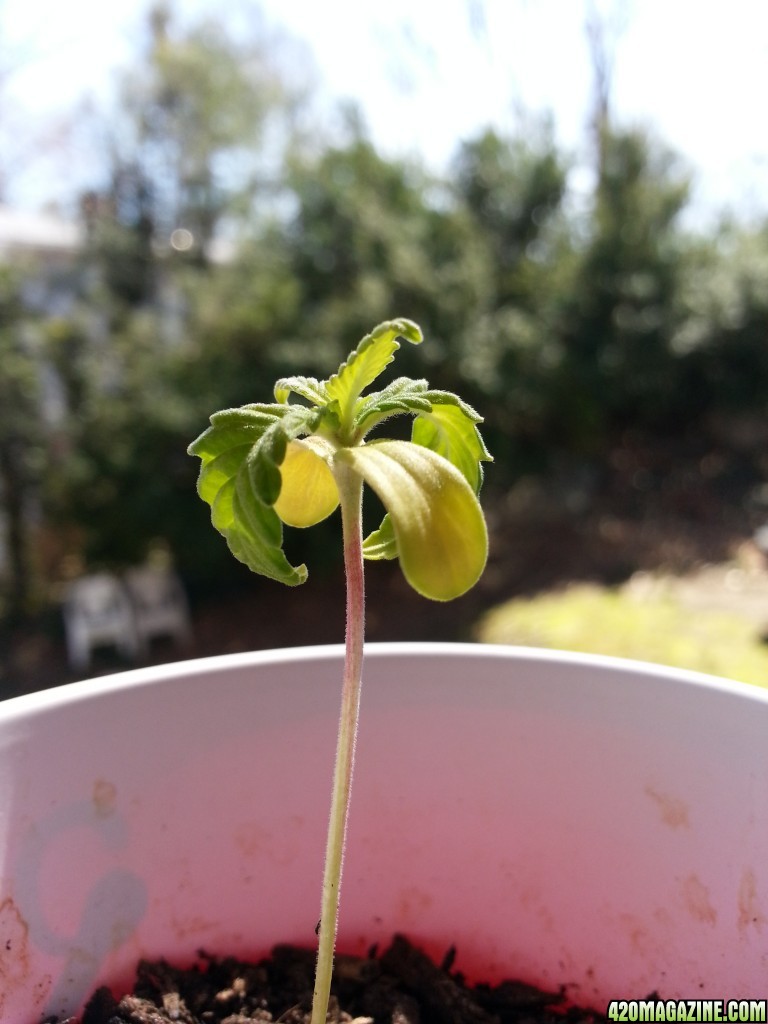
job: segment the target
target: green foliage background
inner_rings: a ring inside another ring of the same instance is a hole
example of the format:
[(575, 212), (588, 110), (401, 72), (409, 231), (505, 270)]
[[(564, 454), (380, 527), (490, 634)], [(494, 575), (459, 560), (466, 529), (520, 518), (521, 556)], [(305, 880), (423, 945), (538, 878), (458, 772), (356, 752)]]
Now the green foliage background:
[(742, 615), (722, 610), (700, 609), (693, 613), (668, 593), (639, 596), (630, 589), (613, 590), (587, 585), (576, 585), (562, 591), (506, 602), (485, 614), (476, 626), (475, 638), (483, 642), (549, 648), (647, 661), (700, 672), (766, 687), (768, 678), (768, 651), (753, 623)]
[[(495, 457), (488, 498), (501, 496), (522, 474), (544, 474), (564, 461), (605, 468), (610, 449), (627, 436), (696, 440), (703, 450), (722, 443), (723, 424), (737, 419), (764, 426), (768, 412), (768, 224), (722, 224), (703, 233), (684, 226), (689, 184), (675, 155), (646, 132), (605, 123), (595, 154), (590, 194), (573, 192), (570, 158), (558, 148), (546, 118), (530, 118), (510, 139), (488, 130), (460, 146), (450, 171), (438, 178), (416, 164), (379, 154), (354, 116), (331, 137), (320, 138), (301, 121), (302, 97), (271, 63), (266, 48), (245, 48), (219, 27), (179, 28), (167, 13), (153, 17), (141, 66), (131, 69), (108, 147), (109, 183), (83, 198), (82, 209), (88, 240), (74, 284), (75, 301), (63, 316), (24, 302), (23, 281), (0, 281), (0, 356), (3, 362), (0, 411), (0, 489), (12, 554), (5, 584), (6, 610), (29, 605), (33, 578), (54, 579), (73, 555), (86, 567), (135, 563), (159, 538), (169, 546), (188, 584), (201, 587), (239, 576), (194, 494), (195, 464), (184, 452), (214, 409), (270, 399), (274, 379), (297, 372), (324, 378), (374, 324), (397, 315), (418, 321), (428, 341), (417, 353), (403, 351), (398, 371), (460, 393), (485, 416), (484, 436)], [(295, 555), (323, 566), (331, 524), (297, 541), (317, 549)], [(47, 563), (34, 553), (41, 530), (47, 537)], [(58, 396), (55, 416), (41, 381)], [(755, 456), (750, 479), (767, 469)]]

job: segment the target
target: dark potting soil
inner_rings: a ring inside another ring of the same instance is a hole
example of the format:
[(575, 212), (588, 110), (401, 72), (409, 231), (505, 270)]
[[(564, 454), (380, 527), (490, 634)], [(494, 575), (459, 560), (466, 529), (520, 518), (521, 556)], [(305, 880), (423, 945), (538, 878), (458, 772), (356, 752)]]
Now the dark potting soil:
[[(373, 951), (368, 958), (337, 957), (328, 1020), (345, 1024), (603, 1024), (602, 1015), (566, 1006), (562, 993), (547, 993), (520, 982), (506, 981), (496, 985), (468, 986), (460, 974), (452, 970), (453, 950), (439, 967), (401, 936), (380, 956)], [(200, 954), (200, 963), (188, 971), (177, 969), (164, 962), (140, 962), (134, 992), (117, 1000), (107, 988), (97, 990), (79, 1020), (72, 1018), (57, 1024), (243, 1024), (255, 1021), (285, 1024), (309, 1024), (316, 952), (287, 946), (275, 947), (271, 958), (254, 964)]]

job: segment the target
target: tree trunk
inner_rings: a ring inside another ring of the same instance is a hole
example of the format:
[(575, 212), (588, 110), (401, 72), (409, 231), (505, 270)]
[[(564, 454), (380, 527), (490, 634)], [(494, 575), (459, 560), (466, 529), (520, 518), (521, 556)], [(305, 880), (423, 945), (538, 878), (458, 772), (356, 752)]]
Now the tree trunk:
[(6, 520), (5, 543), (8, 561), (7, 611), (10, 618), (21, 618), (28, 612), (31, 587), (32, 566), (25, 514), (26, 475), (24, 470), (21, 446), (16, 438), (0, 439), (0, 493)]

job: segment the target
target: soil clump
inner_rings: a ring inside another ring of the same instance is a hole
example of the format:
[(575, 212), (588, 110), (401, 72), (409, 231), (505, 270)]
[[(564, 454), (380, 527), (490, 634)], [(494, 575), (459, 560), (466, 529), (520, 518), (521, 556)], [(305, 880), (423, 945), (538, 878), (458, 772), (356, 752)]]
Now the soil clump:
[[(505, 981), (495, 985), (468, 985), (461, 974), (452, 970), (455, 951), (450, 949), (439, 967), (401, 935), (379, 956), (373, 949), (367, 957), (337, 956), (328, 1020), (342, 1024), (564, 1024), (603, 1024), (604, 1016), (567, 1005), (562, 992), (545, 992), (519, 981)], [(81, 1018), (46, 1022), (52, 1024), (247, 1024), (254, 1022), (289, 1024), (309, 1024), (315, 965), (315, 951), (277, 945), (271, 957), (254, 964), (230, 958), (217, 958), (200, 952), (200, 962), (190, 969), (180, 970), (163, 961), (140, 963), (133, 992), (118, 999), (105, 987), (95, 991)]]

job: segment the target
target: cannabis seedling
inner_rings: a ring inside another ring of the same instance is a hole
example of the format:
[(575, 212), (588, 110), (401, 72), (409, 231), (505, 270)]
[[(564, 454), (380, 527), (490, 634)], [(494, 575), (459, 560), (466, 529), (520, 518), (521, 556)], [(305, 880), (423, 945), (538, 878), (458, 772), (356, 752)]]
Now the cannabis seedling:
[[(401, 337), (416, 345), (423, 339), (419, 327), (402, 318), (383, 323), (365, 337), (333, 376), (323, 382), (306, 376), (280, 379), (274, 388), (275, 402), (219, 411), (210, 417), (211, 425), (188, 449), (202, 460), (197, 492), (211, 507), (213, 525), (224, 535), (232, 553), (254, 571), (293, 586), (307, 579), (306, 566), (292, 567), (282, 549), (282, 524), (308, 528), (341, 507), (346, 582), (346, 646), (341, 709), (324, 874), (312, 1024), (325, 1024), (333, 963), (342, 865), (358, 717), (364, 642), (364, 559), (397, 559), (408, 582), (423, 596), (446, 602), (472, 588), (485, 567), (488, 543), (485, 521), (477, 497), (482, 480), (482, 461), (490, 459), (477, 428), (480, 417), (454, 394), (430, 389), (426, 381), (398, 378), (378, 392), (364, 393), (393, 359)], [(362, 484), (371, 486), (387, 510), (381, 526), (362, 541)], [(373, 429), (400, 412), (415, 415), (410, 441), (385, 439), (365, 440)]]

